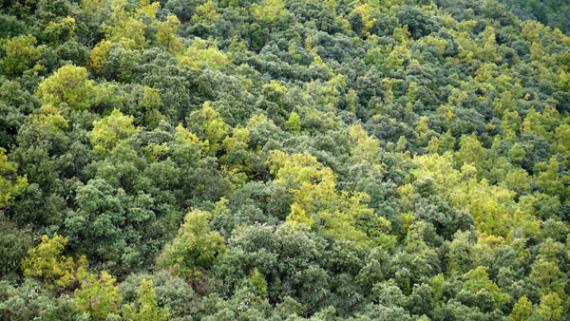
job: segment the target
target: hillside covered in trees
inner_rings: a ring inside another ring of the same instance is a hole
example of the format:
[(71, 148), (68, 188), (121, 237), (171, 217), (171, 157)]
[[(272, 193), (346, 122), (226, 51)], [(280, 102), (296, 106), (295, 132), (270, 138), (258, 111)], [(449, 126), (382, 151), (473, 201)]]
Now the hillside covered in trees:
[[(0, 10), (0, 321), (341, 321), (559, 321), (570, 319), (570, 38), (563, 32), (569, 18), (524, 17), (510, 5), (518, 1), (466, 0), (2, 0)], [(548, 12), (558, 13), (555, 0)]]

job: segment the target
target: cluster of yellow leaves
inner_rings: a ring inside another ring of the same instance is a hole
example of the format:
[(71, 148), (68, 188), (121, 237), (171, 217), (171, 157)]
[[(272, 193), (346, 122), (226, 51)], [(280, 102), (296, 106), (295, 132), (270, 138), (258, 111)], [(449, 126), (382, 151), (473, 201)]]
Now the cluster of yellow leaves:
[(94, 85), (93, 81), (88, 79), (88, 73), (86, 68), (72, 65), (67, 65), (58, 69), (54, 74), (42, 81), (38, 87), (36, 94), (44, 104), (48, 104), (59, 107), (63, 103), (67, 104), (69, 108), (78, 110), (87, 109), (90, 105), (93, 93)]
[(219, 70), (228, 65), (229, 61), (226, 55), (222, 51), (218, 50), (215, 44), (197, 37), (192, 42), (192, 43), (183, 54), (178, 57), (179, 63), (180, 66), (185, 67), (200, 69), (208, 68), (212, 70)]
[(206, 23), (211, 24), (215, 22), (221, 18), (221, 14), (217, 12), (217, 8), (215, 3), (211, 0), (208, 0), (202, 4), (196, 7), (195, 13), (192, 17), (192, 23)]
[(24, 276), (30, 276), (39, 278), (43, 280), (48, 288), (57, 289), (65, 289), (72, 285), (75, 281), (75, 274), (76, 264), (74, 259), (63, 255), (64, 249), (67, 243), (67, 239), (63, 236), (57, 235), (50, 239), (47, 235), (43, 235), (41, 239), (41, 243), (28, 251), (28, 257), (23, 260), (21, 265)]
[(21, 265), (24, 275), (38, 278), (42, 280), (47, 288), (58, 290), (71, 289), (77, 282), (80, 286), (74, 290), (73, 300), (79, 310), (87, 315), (93, 320), (97, 321), (106, 320), (109, 316), (118, 317), (121, 313), (127, 321), (166, 321), (168, 317), (168, 310), (164, 308), (159, 309), (153, 284), (151, 280), (146, 279), (142, 281), (138, 291), (139, 304), (138, 308), (130, 304), (122, 306), (122, 297), (117, 286), (115, 277), (105, 271), (101, 271), (99, 275), (92, 273), (88, 270), (88, 263), (86, 257), (82, 256), (76, 261), (72, 257), (68, 257), (63, 254), (68, 239), (57, 234), (50, 238), (46, 235), (42, 236), (39, 244), (28, 251), (28, 257), (21, 261)]
[(79, 261), (77, 272), (77, 278), (80, 284), (80, 288), (76, 289), (74, 296), (74, 300), (81, 310), (87, 313), (95, 320), (105, 320), (109, 314), (118, 313), (120, 309), (122, 298), (116, 286), (116, 279), (106, 271), (102, 271), (98, 276), (88, 271), (86, 258), (82, 257)]
[(200, 210), (193, 210), (186, 215), (183, 223), (179, 229), (177, 234), (173, 241), (166, 246), (157, 261), (158, 266), (169, 269), (175, 274), (194, 280), (200, 278), (214, 263), (218, 255), (225, 251), (225, 245), (223, 237), (217, 231), (209, 231), (208, 225), (211, 219), (211, 215), (209, 212)]
[(347, 239), (366, 245), (378, 244), (381, 240), (382, 234), (388, 231), (390, 226), (388, 221), (376, 215), (373, 210), (366, 206), (369, 196), (363, 193), (336, 192), (334, 172), (329, 168), (321, 165), (314, 156), (307, 154), (287, 154), (281, 151), (272, 151), (268, 163), (271, 172), (275, 177), (275, 183), (286, 186), (294, 199), (290, 212), (286, 220), (294, 227), (306, 226), (338, 239)]
[(460, 170), (453, 168), (453, 157), (450, 152), (443, 155), (434, 154), (415, 157), (415, 161), (419, 166), (411, 172), (418, 179), (431, 177), (439, 194), (449, 201), (454, 207), (467, 210), (473, 217), (480, 232), (493, 235), (507, 236), (514, 232), (514, 228), (520, 229), (527, 235), (538, 233), (538, 221), (534, 218), (526, 207), (515, 201), (515, 192), (503, 187), (491, 185), (484, 179), (478, 180), (477, 175), (477, 169), (469, 163), (465, 163)]
[[(8, 75), (13, 75), (21, 73), (31, 67), (39, 60), (42, 50), (40, 47), (36, 47), (37, 41), (35, 37), (31, 35), (25, 35), (7, 39), (0, 42), (0, 46), (4, 52), (4, 58), (0, 60), (0, 70)], [(36, 65), (33, 69), (38, 69), (42, 66)]]
[(156, 16), (160, 3), (147, 0), (140, 0), (140, 6), (134, 10), (127, 10), (128, 0), (111, 1), (111, 8), (112, 12), (111, 16), (112, 20), (111, 24), (104, 26), (107, 34), (106, 38), (114, 43), (120, 43), (124, 48), (131, 49), (143, 49), (148, 45), (148, 41), (145, 36), (145, 31), (149, 23), (146, 21), (156, 22)]
[(209, 151), (209, 145), (207, 140), (203, 141), (195, 134), (182, 126), (180, 123), (175, 130), (175, 142), (180, 145), (193, 145), (198, 146), (201, 150), (205, 151)]
[(159, 308), (157, 298), (152, 279), (143, 279), (137, 291), (138, 297), (138, 308), (133, 304), (126, 304), (123, 309), (123, 314), (125, 321), (166, 321), (169, 317), (169, 310), (166, 308)]
[(112, 42), (105, 39), (101, 41), (96, 45), (95, 45), (91, 51), (90, 60), (90, 66), (94, 71), (99, 72), (107, 59), (112, 47)]
[(378, 171), (382, 168), (380, 158), (381, 149), (379, 140), (369, 135), (363, 127), (359, 124), (356, 124), (348, 128), (348, 133), (351, 144), (351, 149), (350, 154), (355, 163), (362, 162), (367, 162), (377, 167)]
[(121, 113), (118, 109), (114, 109), (111, 114), (99, 120), (95, 120), (93, 123), (94, 126), (92, 131), (87, 135), (96, 153), (104, 153), (111, 150), (120, 142), (128, 138), (137, 133), (140, 130), (133, 125), (134, 120), (133, 116), (127, 116)]
[(284, 18), (288, 15), (288, 11), (285, 7), (285, 2), (282, 0), (262, 0), (261, 3), (252, 5), (251, 7), (252, 11), (254, 17), (265, 24), (269, 26), (269, 27), (280, 19)]
[(162, 46), (169, 52), (173, 54), (177, 54), (181, 52), (183, 48), (183, 44), (181, 39), (176, 34), (178, 29), (180, 25), (179, 19), (175, 16), (168, 16), (166, 20), (160, 23), (159, 23), (156, 34), (156, 41), (158, 45)]
[(22, 193), (28, 185), (28, 182), (26, 176), (18, 176), (17, 173), (18, 168), (17, 164), (9, 161), (4, 148), (0, 147), (0, 210), (7, 206), (13, 205), (15, 197)]

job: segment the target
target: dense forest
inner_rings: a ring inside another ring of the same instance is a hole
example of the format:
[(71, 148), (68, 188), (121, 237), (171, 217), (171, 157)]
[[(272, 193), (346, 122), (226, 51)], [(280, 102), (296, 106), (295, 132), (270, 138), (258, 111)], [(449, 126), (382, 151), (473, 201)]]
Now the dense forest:
[(570, 47), (568, 5), (567, 1), (419, 0), (1, 0), (0, 5), (0, 321), (305, 321), (492, 321), (570, 321)]
[(499, 0), (504, 3), (505, 3), (512, 12), (524, 19), (534, 19), (549, 25), (552, 27), (556, 27), (567, 33), (570, 33), (570, 1), (566, 0)]

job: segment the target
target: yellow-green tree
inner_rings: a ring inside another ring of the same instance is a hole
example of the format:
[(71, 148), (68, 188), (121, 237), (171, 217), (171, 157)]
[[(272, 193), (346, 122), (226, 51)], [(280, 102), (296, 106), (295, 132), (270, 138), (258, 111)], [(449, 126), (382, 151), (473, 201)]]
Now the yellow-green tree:
[(167, 321), (169, 314), (168, 309), (159, 307), (153, 281), (150, 279), (146, 278), (141, 281), (139, 288), (137, 289), (138, 301), (138, 305), (129, 304), (123, 307), (123, 316), (126, 321)]
[(301, 119), (299, 115), (299, 114), (294, 111), (292, 112), (291, 112), (288, 119), (285, 123), (285, 127), (290, 131), (294, 133), (299, 133), (301, 129)]
[(107, 40), (102, 40), (94, 46), (91, 51), (90, 60), (90, 66), (94, 71), (99, 72), (106, 61), (107, 61), (108, 55), (111, 50), (112, 46), (112, 42)]
[(215, 3), (211, 0), (209, 0), (202, 4), (196, 7), (195, 13), (192, 17), (192, 23), (202, 23), (211, 24), (217, 21), (222, 16), (218, 12)]
[(307, 154), (293, 154), (289, 155), (281, 151), (272, 151), (268, 164), (271, 172), (275, 177), (275, 183), (287, 187), (294, 200), (286, 220), (295, 227), (301, 224), (338, 239), (346, 239), (356, 241), (368, 246), (380, 242), (384, 235), (390, 228), (389, 222), (375, 214), (373, 210), (367, 207), (368, 195), (364, 193), (337, 192), (334, 175), (331, 169), (320, 164), (314, 156)]
[(351, 157), (354, 162), (360, 162), (364, 161), (374, 165), (377, 165), (380, 169), (380, 154), (381, 150), (380, 143), (377, 139), (369, 135), (364, 128), (359, 124), (351, 126), (348, 130), (348, 134), (350, 139), (351, 145), (351, 152), (350, 150)]
[(134, 11), (127, 0), (117, 0), (111, 2), (111, 23), (103, 25), (107, 35), (106, 38), (112, 42), (121, 44), (124, 48), (139, 50), (146, 48), (148, 44), (148, 39), (146, 39), (145, 32), (148, 28), (155, 25), (158, 21), (156, 17), (160, 3), (147, 0), (140, 0), (137, 8)]
[(86, 109), (89, 107), (92, 100), (94, 86), (93, 81), (88, 79), (88, 73), (85, 68), (72, 65), (67, 65), (60, 68), (51, 76), (42, 81), (39, 86), (37, 92), (37, 96), (46, 104), (57, 106), (63, 103), (67, 104), (70, 108), (78, 110)]
[(52, 42), (62, 41), (63, 42), (70, 40), (75, 39), (76, 27), (76, 22), (74, 18), (69, 16), (57, 21), (51, 21), (46, 27), (43, 32), (45, 37)]
[(218, 112), (213, 109), (210, 102), (206, 101), (203, 105), (202, 109), (192, 112), (190, 118), (197, 133), (201, 134), (206, 140), (211, 153), (215, 153), (222, 147), (222, 143), (229, 133), (230, 128)]
[(252, 5), (252, 12), (254, 17), (270, 28), (279, 20), (282, 19), (288, 15), (288, 11), (285, 7), (285, 2), (282, 0), (262, 0), (261, 3)]
[(562, 319), (562, 314), (564, 310), (563, 300), (555, 293), (550, 293), (542, 296), (539, 305), (536, 309), (534, 314), (538, 320), (559, 321), (563, 320)]
[(41, 52), (41, 48), (37, 47), (36, 46), (37, 41), (35, 37), (31, 35), (24, 35), (7, 39), (2, 41), (0, 46), (4, 52), (4, 58), (0, 60), (0, 70), (7, 75), (15, 75), (20, 74), (25, 71), (34, 66), (40, 57)]
[(116, 279), (106, 271), (103, 271), (98, 275), (91, 273), (87, 270), (87, 262), (85, 257), (80, 258), (77, 274), (77, 278), (80, 284), (80, 288), (76, 289), (74, 293), (74, 300), (81, 311), (88, 314), (94, 320), (105, 320), (111, 314), (119, 315), (122, 298), (116, 285)]
[(211, 219), (211, 213), (200, 210), (193, 210), (186, 215), (183, 223), (173, 241), (166, 246), (157, 261), (158, 265), (171, 271), (176, 274), (194, 281), (201, 278), (214, 264), (219, 254), (225, 252), (225, 245), (223, 237), (217, 232), (209, 230), (208, 225)]
[(533, 235), (538, 232), (538, 221), (531, 214), (524, 205), (515, 200), (516, 193), (504, 187), (492, 185), (485, 179), (478, 180), (477, 176), (478, 170), (473, 166), (465, 163), (460, 170), (455, 169), (451, 152), (443, 155), (433, 154), (416, 157), (415, 161), (420, 166), (411, 172), (416, 179), (433, 178), (437, 192), (446, 199), (454, 206), (468, 211), (473, 217), (477, 228), (480, 232), (493, 235), (507, 236), (511, 232), (511, 228), (515, 226), (529, 235)]
[(4, 148), (0, 147), (0, 209), (13, 205), (15, 197), (21, 194), (28, 185), (26, 176), (21, 176), (17, 175), (18, 165), (15, 163), (9, 161)]
[(164, 22), (159, 23), (156, 33), (156, 43), (161, 46), (171, 53), (176, 54), (182, 51), (183, 47), (182, 40), (177, 36), (177, 32), (180, 25), (180, 22), (176, 16), (169, 15)]
[(215, 44), (197, 37), (195, 37), (191, 44), (182, 55), (179, 56), (179, 66), (198, 69), (208, 68), (212, 70), (219, 70), (225, 67), (229, 61), (225, 54), (217, 48)]
[(494, 300), (496, 307), (499, 308), (504, 304), (510, 300), (510, 296), (502, 291), (494, 282), (490, 280), (487, 271), (487, 267), (480, 266), (465, 274), (466, 280), (463, 285), (463, 289), (470, 292), (474, 293), (478, 293), (480, 291), (485, 290)]
[(40, 244), (32, 248), (28, 252), (28, 257), (22, 261), (21, 266), (24, 275), (29, 276), (36, 277), (44, 281), (48, 288), (57, 289), (65, 289), (72, 285), (75, 281), (75, 262), (73, 258), (64, 256), (63, 252), (67, 242), (67, 238), (56, 234), (51, 238), (46, 235), (42, 235)]
[(526, 296), (522, 296), (517, 302), (514, 306), (511, 313), (508, 318), (509, 321), (529, 321), (532, 314), (533, 308), (532, 303)]
[(111, 150), (121, 141), (130, 137), (139, 131), (133, 124), (134, 118), (131, 116), (126, 116), (117, 109), (114, 109), (111, 114), (99, 120), (94, 121), (94, 126), (92, 131), (88, 133), (88, 137), (96, 153), (104, 153)]

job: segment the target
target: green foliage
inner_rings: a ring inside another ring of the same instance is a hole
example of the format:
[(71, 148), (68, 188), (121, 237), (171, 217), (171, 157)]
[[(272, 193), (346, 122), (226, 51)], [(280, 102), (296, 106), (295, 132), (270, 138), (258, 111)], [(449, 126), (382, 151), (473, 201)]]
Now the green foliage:
[(509, 316), (509, 321), (523, 321), (530, 320), (532, 313), (533, 308), (532, 303), (525, 295), (518, 300), (514, 306), (510, 315)]
[(501, 291), (501, 289), (494, 283), (490, 280), (487, 272), (485, 267), (480, 266), (465, 274), (466, 280), (463, 285), (463, 289), (470, 292), (474, 294), (478, 294), (479, 292), (486, 291), (493, 299), (495, 305), (499, 308), (504, 304), (509, 301), (510, 298), (509, 295)]
[(509, 0), (501, 0), (513, 13), (524, 19), (530, 19), (537, 20), (554, 28), (558, 28), (567, 33), (570, 31), (570, 26), (566, 18), (570, 12), (570, 7), (567, 3), (553, 0), (537, 1)]
[(285, 127), (290, 131), (296, 133), (300, 132), (301, 128), (301, 119), (298, 113), (294, 112), (292, 112), (289, 116), (288, 120), (285, 123)]
[(250, 281), (253, 285), (258, 295), (263, 298), (266, 298), (268, 289), (267, 288), (267, 283), (264, 276), (258, 269), (254, 269), (250, 275)]
[(90, 64), (91, 68), (97, 72), (100, 72), (104, 64), (108, 59), (109, 52), (112, 48), (112, 42), (107, 40), (103, 40), (96, 45), (95, 45), (91, 51), (90, 58)]
[(228, 63), (228, 57), (213, 44), (200, 38), (194, 38), (191, 44), (182, 55), (178, 56), (180, 66), (183, 67), (196, 68), (200, 69), (207, 68), (214, 70), (219, 70), (225, 67)]
[(287, 221), (294, 226), (301, 224), (320, 230), (335, 238), (352, 240), (364, 243), (374, 244), (381, 241), (382, 231), (389, 231), (390, 223), (375, 215), (371, 209), (366, 207), (365, 203), (368, 196), (363, 193), (352, 194), (344, 192), (338, 194), (335, 190), (335, 183), (334, 176), (330, 168), (321, 168), (314, 157), (306, 154), (287, 155), (280, 151), (276, 151), (271, 154), (270, 165), (271, 171), (275, 175), (277, 184), (283, 184), (289, 188), (294, 200)]
[(2, 261), (0, 263), (0, 276), (8, 276), (15, 275), (17, 271), (19, 271), (20, 262), (25, 258), (27, 250), (32, 246), (32, 239), (30, 230), (26, 229), (19, 229), (12, 221), (0, 215), (0, 257), (2, 257)]

